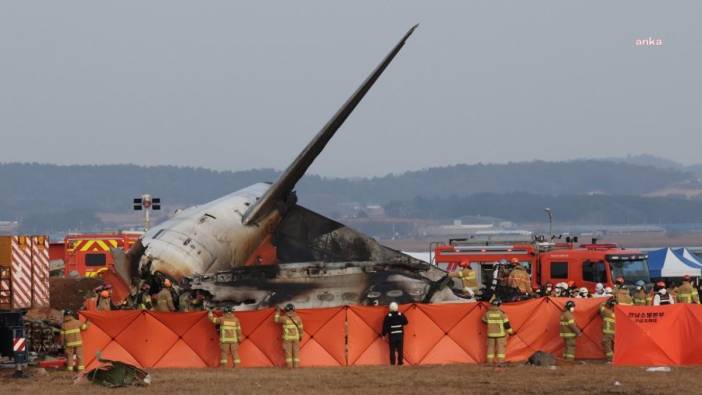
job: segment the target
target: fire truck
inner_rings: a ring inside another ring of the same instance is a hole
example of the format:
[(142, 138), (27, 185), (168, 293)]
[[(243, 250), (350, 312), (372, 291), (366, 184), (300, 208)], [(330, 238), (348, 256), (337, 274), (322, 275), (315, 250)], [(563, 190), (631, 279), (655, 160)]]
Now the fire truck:
[(492, 284), (496, 267), (505, 262), (511, 262), (515, 257), (529, 273), (535, 290), (548, 283), (555, 284), (563, 282), (568, 283), (572, 281), (577, 287), (584, 287), (593, 292), (597, 283), (612, 287), (615, 279), (620, 276), (624, 278), (626, 283), (631, 285), (641, 280), (647, 284), (651, 282), (647, 262), (647, 255), (638, 250), (622, 248), (616, 244), (606, 243), (599, 243), (594, 238), (590, 244), (578, 244), (578, 237), (566, 237), (565, 242), (546, 241), (542, 236), (529, 242), (521, 241), (512, 243), (503, 241), (498, 242), (470, 239), (451, 239), (448, 244), (442, 243), (432, 243), (430, 260), (448, 272), (455, 271), (461, 264), (468, 264), (475, 270), (478, 282), (487, 286)]
[(120, 247), (126, 251), (137, 241), (142, 234), (141, 232), (122, 232), (118, 233), (78, 234), (70, 234), (65, 236), (63, 256), (64, 264), (64, 275), (67, 276), (73, 272), (85, 277), (94, 277), (107, 270), (113, 266), (113, 261), (111, 249)]

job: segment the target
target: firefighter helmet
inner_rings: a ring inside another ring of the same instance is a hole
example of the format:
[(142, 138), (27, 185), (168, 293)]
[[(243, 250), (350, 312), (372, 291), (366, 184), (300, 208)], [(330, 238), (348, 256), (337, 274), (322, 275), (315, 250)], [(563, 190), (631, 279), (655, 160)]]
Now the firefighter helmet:
[(395, 302), (391, 302), (389, 305), (389, 310), (392, 312), (397, 312), (399, 307), (397, 303)]
[(565, 309), (568, 310), (572, 308), (575, 308), (575, 302), (573, 301), (567, 301), (565, 305)]
[(501, 299), (496, 297), (496, 298), (493, 299), (491, 303), (494, 306), (500, 306), (502, 303)]
[(295, 311), (295, 308), (293, 304), (289, 303), (285, 306), (284, 310), (287, 312), (290, 312)]

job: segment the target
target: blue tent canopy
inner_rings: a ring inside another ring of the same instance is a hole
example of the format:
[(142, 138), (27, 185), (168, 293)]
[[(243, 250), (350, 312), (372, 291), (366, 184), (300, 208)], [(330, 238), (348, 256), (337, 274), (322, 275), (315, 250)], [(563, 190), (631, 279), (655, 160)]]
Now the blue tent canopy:
[(686, 248), (680, 248), (674, 250), (675, 253), (690, 261), (691, 261), (701, 267), (702, 267), (702, 258), (693, 253)]
[(652, 278), (671, 277), (682, 277), (686, 275), (698, 277), (702, 276), (702, 265), (694, 262), (686, 258), (669, 248), (656, 250), (648, 252), (648, 263), (650, 274)]

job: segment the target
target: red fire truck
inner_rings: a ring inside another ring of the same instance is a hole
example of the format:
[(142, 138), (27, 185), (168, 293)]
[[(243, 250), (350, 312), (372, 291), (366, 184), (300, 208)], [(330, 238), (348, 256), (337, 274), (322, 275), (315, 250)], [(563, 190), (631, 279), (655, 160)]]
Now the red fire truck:
[(138, 240), (142, 233), (140, 232), (122, 232), (118, 233), (80, 234), (70, 234), (64, 237), (64, 275), (68, 276), (71, 272), (75, 272), (81, 276), (90, 277), (96, 276), (112, 267), (113, 261), (110, 250), (119, 247), (126, 251)]
[(597, 283), (612, 287), (615, 277), (622, 276), (627, 284), (633, 284), (641, 279), (649, 285), (650, 279), (647, 262), (647, 255), (638, 250), (620, 248), (617, 244), (599, 243), (594, 238), (590, 244), (578, 244), (577, 237), (572, 238), (568, 237), (565, 242), (550, 242), (535, 240), (528, 242), (493, 242), (482, 240), (460, 239), (451, 239), (448, 244), (436, 243), (432, 245), (432, 261), (447, 271), (454, 271), (463, 263), (469, 264), (477, 273), (478, 281), (486, 286), (492, 283), (495, 266), (504, 261), (511, 262), (512, 258), (517, 258), (530, 274), (533, 288), (536, 289), (547, 283), (573, 282), (577, 287), (587, 287), (592, 293)]

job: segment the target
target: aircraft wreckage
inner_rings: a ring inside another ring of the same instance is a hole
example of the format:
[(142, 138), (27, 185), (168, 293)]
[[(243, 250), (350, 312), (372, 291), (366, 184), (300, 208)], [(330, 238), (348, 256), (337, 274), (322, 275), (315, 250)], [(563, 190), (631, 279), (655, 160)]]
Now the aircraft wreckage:
[(257, 309), (291, 302), (300, 307), (326, 307), (355, 304), (376, 305), (392, 302), (451, 302), (464, 301), (453, 290), (452, 282), (443, 270), (382, 245), (373, 239), (332, 220), (298, 205), (294, 187), (339, 128), (398, 53), (414, 30), (414, 25), (274, 183), (259, 183), (205, 204), (183, 210), (170, 219), (151, 229), (126, 253), (114, 252), (117, 272), (126, 283), (135, 286), (144, 281), (149, 282), (154, 292), (159, 290), (162, 279), (169, 278), (183, 289), (205, 293), (207, 306), (233, 305), (242, 310)]

